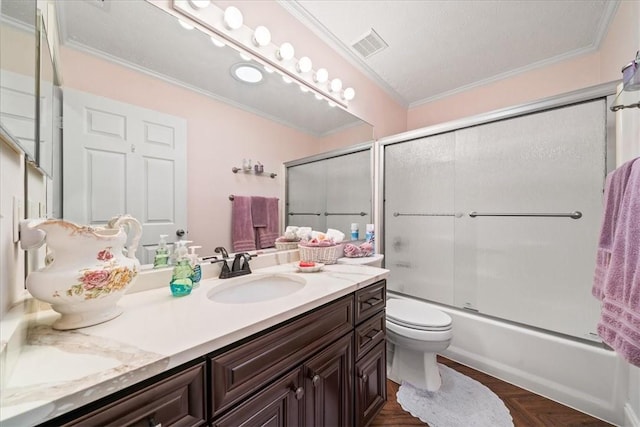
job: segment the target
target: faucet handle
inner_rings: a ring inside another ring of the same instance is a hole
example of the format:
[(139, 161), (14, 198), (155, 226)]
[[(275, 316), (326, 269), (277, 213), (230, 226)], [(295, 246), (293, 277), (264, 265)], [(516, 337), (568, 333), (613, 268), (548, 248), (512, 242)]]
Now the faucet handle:
[(216, 253), (221, 253), (224, 259), (229, 257), (227, 250), (223, 247), (216, 247), (215, 250)]

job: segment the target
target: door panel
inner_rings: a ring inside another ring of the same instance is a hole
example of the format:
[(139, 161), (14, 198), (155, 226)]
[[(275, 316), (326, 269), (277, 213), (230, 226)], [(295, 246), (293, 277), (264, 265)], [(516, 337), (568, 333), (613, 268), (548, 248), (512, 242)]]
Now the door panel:
[(64, 100), (63, 189), (64, 193), (63, 218), (82, 224), (102, 225), (114, 215), (130, 214), (142, 223), (143, 231), (137, 255), (142, 264), (150, 263), (160, 234), (167, 234), (169, 244), (177, 240), (176, 229), (187, 230), (186, 169), (186, 121), (181, 118), (73, 90), (66, 90)]

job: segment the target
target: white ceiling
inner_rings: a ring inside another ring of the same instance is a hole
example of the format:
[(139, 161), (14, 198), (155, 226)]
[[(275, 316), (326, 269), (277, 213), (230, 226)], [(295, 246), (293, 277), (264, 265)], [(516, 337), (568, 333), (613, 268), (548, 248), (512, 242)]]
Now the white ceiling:
[[(284, 7), (371, 77), (403, 106), (415, 106), (479, 85), (572, 57), (595, 51), (598, 47), (618, 6), (619, 0), (396, 0), (392, 1), (374, 0), (279, 0)], [(387, 48), (365, 59), (351, 46), (369, 32), (372, 27), (389, 44)]]

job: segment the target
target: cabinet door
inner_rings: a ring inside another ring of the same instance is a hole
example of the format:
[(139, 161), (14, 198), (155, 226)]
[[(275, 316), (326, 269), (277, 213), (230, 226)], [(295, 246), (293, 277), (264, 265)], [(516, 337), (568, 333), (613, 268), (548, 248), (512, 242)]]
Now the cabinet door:
[(302, 409), (304, 393), (302, 374), (302, 369), (298, 368), (240, 405), (212, 423), (213, 427), (244, 427), (253, 426), (282, 427), (303, 425), (301, 417), (303, 413)]
[(356, 396), (355, 400), (356, 416), (356, 427), (367, 426), (377, 414), (383, 406), (386, 400), (386, 341), (383, 341), (356, 363)]
[(204, 424), (206, 420), (205, 411), (205, 378), (204, 374), (205, 364), (201, 363), (139, 391), (105, 406), (96, 411), (76, 419), (64, 426), (129, 426), (144, 427), (162, 425), (199, 426)]
[(353, 336), (351, 332), (331, 345), (304, 364), (305, 386), (305, 426), (330, 426), (337, 427), (342, 426), (346, 427), (352, 425), (353, 391), (352, 383), (353, 363)]

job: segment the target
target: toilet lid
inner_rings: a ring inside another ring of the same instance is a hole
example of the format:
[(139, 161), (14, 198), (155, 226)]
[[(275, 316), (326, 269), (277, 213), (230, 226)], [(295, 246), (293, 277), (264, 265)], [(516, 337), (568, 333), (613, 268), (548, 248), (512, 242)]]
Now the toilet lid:
[(451, 328), (452, 319), (449, 315), (439, 310), (430, 307), (423, 303), (415, 301), (396, 299), (394, 298), (387, 301), (386, 310), (386, 315), (388, 320), (399, 325), (415, 329), (424, 330), (447, 330)]

